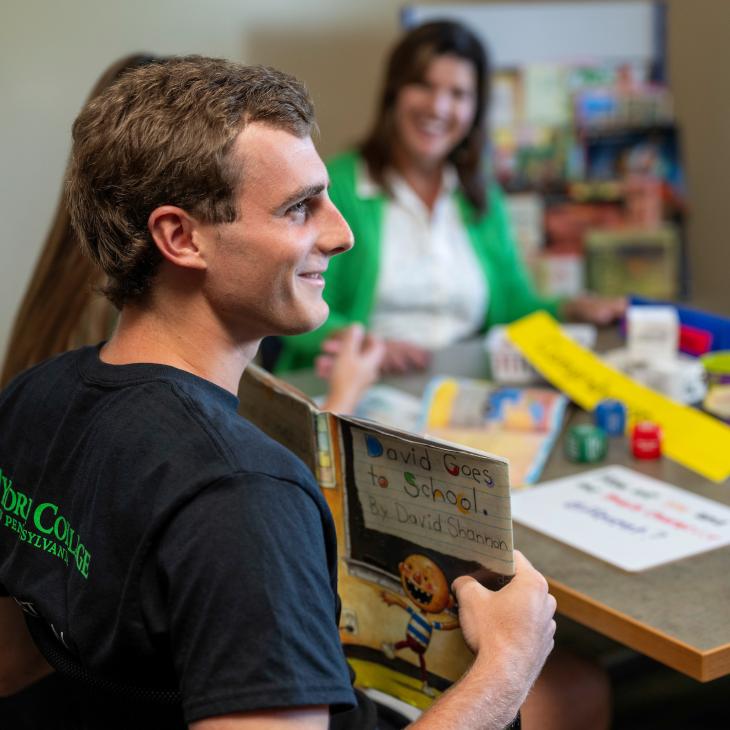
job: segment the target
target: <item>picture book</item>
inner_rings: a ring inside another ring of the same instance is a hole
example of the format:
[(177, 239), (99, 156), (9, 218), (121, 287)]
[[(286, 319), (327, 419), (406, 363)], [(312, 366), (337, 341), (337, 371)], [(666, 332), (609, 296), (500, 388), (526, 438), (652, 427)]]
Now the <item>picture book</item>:
[(567, 399), (564, 395), (548, 387), (507, 387), (480, 380), (440, 377), (430, 382), (424, 397), (423, 430), (431, 436), (502, 455), (509, 460), (510, 483), (515, 487), (529, 485), (537, 481), (562, 426)]
[(463, 674), (473, 659), (459, 630), (458, 613), (449, 585), (459, 575), (475, 572), (488, 587), (500, 588), (514, 572), (508, 464), (505, 459), (364, 420), (320, 411), (307, 396), (253, 365), (246, 370), (239, 389), (240, 413), (303, 459), (316, 476), (331, 510), (337, 529), (339, 564), (339, 592), (342, 602), (340, 633), (348, 659), (355, 671), (357, 684), (390, 694), (422, 709)]

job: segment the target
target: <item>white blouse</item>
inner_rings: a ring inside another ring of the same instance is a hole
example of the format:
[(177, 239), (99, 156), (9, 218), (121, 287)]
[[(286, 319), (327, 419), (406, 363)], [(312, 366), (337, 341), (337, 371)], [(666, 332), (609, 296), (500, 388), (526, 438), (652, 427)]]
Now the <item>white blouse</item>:
[[(440, 194), (431, 212), (400, 175), (390, 172), (388, 180), (393, 196), (385, 202), (378, 283), (370, 325), (373, 332), (385, 338), (408, 341), (430, 349), (437, 349), (474, 334), (483, 325), (488, 302), (488, 285), (471, 244), (453, 193), (459, 182), (454, 168), (445, 169)], [(358, 194), (366, 198), (379, 194), (380, 190), (361, 165), (357, 183)]]

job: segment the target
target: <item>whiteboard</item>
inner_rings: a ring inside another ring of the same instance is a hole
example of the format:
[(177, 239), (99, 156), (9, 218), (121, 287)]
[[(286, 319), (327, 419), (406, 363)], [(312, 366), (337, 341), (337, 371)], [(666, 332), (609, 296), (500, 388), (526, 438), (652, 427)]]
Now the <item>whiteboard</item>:
[(409, 28), (430, 20), (451, 19), (469, 25), (489, 48), (493, 68), (521, 67), (526, 64), (543, 63), (578, 63), (593, 62), (618, 63), (630, 61), (654, 63), (661, 67), (664, 61), (665, 8), (663, 2), (575, 2), (414, 5), (404, 8), (401, 19), (404, 27)]

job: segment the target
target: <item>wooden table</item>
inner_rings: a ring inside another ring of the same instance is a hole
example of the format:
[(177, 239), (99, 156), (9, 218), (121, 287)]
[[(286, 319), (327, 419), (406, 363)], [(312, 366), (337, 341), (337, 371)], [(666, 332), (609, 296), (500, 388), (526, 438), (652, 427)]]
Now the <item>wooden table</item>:
[[(730, 673), (730, 546), (639, 573), (628, 573), (521, 525), (514, 524), (515, 544), (548, 579), (560, 613), (700, 681), (708, 681)], [(629, 452), (627, 439), (610, 440), (607, 463), (622, 464), (655, 478), (663, 480), (730, 506), (730, 480), (718, 485), (668, 459), (649, 462), (635, 461)], [(488, 377), (488, 361), (480, 342), (468, 342), (436, 354), (427, 373), (389, 378), (385, 382), (415, 394), (420, 394), (431, 376), (444, 374), (474, 377)], [(559, 441), (543, 472), (544, 480), (572, 474), (594, 467), (567, 462)], [(291, 373), (286, 379), (313, 396), (324, 392), (327, 387), (310, 372)], [(589, 420), (588, 414), (572, 408), (563, 429), (574, 423)]]

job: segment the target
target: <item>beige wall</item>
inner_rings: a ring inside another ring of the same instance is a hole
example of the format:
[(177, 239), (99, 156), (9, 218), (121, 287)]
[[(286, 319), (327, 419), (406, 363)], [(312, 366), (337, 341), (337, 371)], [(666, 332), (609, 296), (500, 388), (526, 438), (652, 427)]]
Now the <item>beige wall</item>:
[[(4, 0), (0, 17), (0, 212), (3, 264), (0, 270), (0, 353), (4, 352), (9, 327), (40, 247), (57, 198), (69, 146), (69, 126), (99, 71), (118, 56), (141, 49), (162, 54), (195, 52), (275, 65), (307, 80), (316, 100), (322, 134), (320, 149), (326, 156), (358, 137), (368, 124), (384, 53), (398, 33), (400, 1), (394, 0), (271, 0), (254, 3), (248, 0), (131, 0), (115, 3), (102, 0)], [(691, 254), (694, 287), (698, 302), (730, 315), (724, 193), (730, 186), (730, 0), (670, 0), (670, 66), (677, 97), (678, 112), (685, 129), (686, 157), (692, 195)]]
[(104, 0), (3, 0), (0, 12), (0, 216), (2, 263), (0, 270), (0, 354), (4, 353), (12, 320), (39, 251), (58, 197), (70, 142), (70, 126), (99, 71), (121, 55), (142, 50), (160, 54), (197, 53), (276, 65), (308, 81), (318, 106), (322, 153), (329, 154), (363, 132), (383, 53), (398, 33), (398, 0), (369, 0), (362, 2), (343, 0), (264, 0), (126, 0), (114, 3)]
[(684, 139), (684, 154), (690, 193), (689, 250), (692, 296), (697, 304), (730, 316), (730, 205), (728, 201), (730, 190), (730, 2), (723, 0), (671, 0), (669, 18), (669, 42), (670, 76), (676, 99), (676, 108)]

